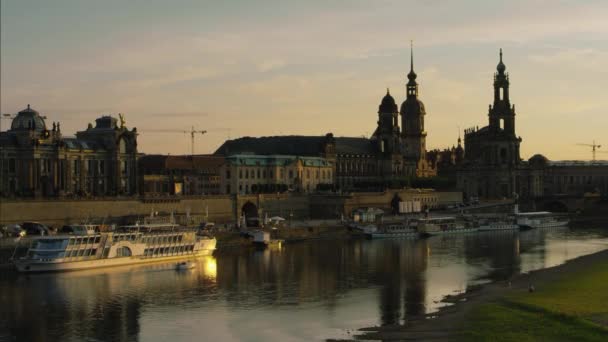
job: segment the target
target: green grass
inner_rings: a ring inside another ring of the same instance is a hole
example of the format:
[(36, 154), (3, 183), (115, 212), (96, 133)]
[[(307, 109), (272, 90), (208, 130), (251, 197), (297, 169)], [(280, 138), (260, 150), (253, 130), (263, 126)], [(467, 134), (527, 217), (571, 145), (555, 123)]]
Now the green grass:
[(483, 304), (475, 308), (466, 316), (462, 336), (462, 340), (488, 341), (608, 341), (608, 260), (568, 273), (549, 283), (534, 283), (537, 291), (530, 293), (521, 291), (503, 297), (494, 302)]

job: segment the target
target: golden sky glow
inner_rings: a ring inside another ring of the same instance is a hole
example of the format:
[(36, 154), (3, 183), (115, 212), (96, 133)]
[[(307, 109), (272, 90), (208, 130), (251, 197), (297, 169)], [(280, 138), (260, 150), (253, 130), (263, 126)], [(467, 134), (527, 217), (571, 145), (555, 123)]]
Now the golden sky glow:
[[(575, 144), (596, 140), (608, 147), (607, 81), (608, 39), (608, 4), (604, 1), (392, 1), (224, 1), (111, 1), (93, 2), (71, 1), (1, 1), (1, 113), (16, 113), (29, 103), (52, 121), (61, 121), (63, 134), (72, 134), (103, 114), (125, 113), (128, 127), (136, 126), (141, 133), (138, 146), (143, 153), (189, 154), (189, 135), (151, 132), (160, 129), (206, 129), (210, 133), (197, 139), (196, 152), (212, 152), (228, 137), (292, 134), (321, 135), (331, 131), (338, 136), (370, 135), (376, 126), (378, 105), (388, 86), (398, 102), (404, 101), (406, 76), (409, 69), (409, 40), (414, 39), (415, 61), (421, 100), (426, 104), (427, 147), (440, 148), (455, 145), (459, 129), (487, 124), (487, 109), (492, 100), (492, 76), (498, 61), (498, 48), (504, 49), (504, 61), (511, 78), (511, 100), (517, 108), (516, 133), (522, 136), (522, 158), (541, 152), (551, 159), (590, 159), (591, 151)], [(608, 159), (608, 154), (599, 154), (597, 159)]]

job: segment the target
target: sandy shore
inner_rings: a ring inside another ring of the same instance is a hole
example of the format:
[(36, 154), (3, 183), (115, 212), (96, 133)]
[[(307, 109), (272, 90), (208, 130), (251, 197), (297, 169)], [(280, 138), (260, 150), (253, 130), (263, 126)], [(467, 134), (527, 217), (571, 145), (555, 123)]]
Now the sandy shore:
[(608, 249), (597, 253), (579, 257), (557, 266), (518, 275), (512, 278), (510, 282), (495, 282), (469, 289), (465, 293), (454, 296), (448, 296), (442, 301), (456, 304), (444, 307), (438, 312), (423, 316), (411, 318), (403, 325), (398, 325), (364, 328), (360, 330), (360, 334), (354, 336), (355, 340), (409, 341), (423, 340), (428, 341), (452, 341), (458, 338), (462, 330), (466, 314), (477, 305), (490, 302), (510, 293), (524, 293), (528, 291), (529, 284), (533, 284), (536, 289), (541, 289), (543, 284), (547, 284), (561, 277), (566, 273), (578, 270), (596, 263), (608, 261)]

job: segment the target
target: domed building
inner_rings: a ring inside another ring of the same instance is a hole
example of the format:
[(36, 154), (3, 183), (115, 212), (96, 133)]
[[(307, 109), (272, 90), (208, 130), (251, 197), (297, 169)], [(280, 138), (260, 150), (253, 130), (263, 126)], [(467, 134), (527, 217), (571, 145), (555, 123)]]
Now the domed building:
[(76, 195), (81, 196), (102, 196), (122, 194), (135, 194), (137, 190), (137, 129), (128, 130), (124, 125), (124, 119), (120, 121), (110, 116), (103, 116), (97, 119), (95, 127), (90, 124), (86, 130), (77, 132), (75, 137), (63, 137), (59, 122), (47, 125), (45, 117), (29, 106), (15, 115), (8, 130), (0, 133), (0, 197), (52, 197)]

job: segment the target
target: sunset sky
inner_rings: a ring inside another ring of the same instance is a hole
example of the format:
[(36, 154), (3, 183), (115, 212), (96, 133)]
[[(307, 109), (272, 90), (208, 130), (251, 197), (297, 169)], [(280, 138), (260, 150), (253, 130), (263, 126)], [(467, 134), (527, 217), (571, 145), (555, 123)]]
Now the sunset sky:
[[(211, 153), (228, 137), (300, 134), (304, 135), (369, 136), (376, 126), (378, 105), (388, 86), (399, 104), (404, 100), (410, 39), (414, 40), (415, 68), (420, 86), (420, 97), (426, 107), (427, 148), (443, 148), (455, 144), (460, 130), (477, 125), (486, 126), (488, 105), (492, 102), (492, 76), (498, 62), (498, 49), (503, 48), (504, 60), (511, 79), (510, 97), (517, 110), (516, 131), (523, 139), (521, 150), (523, 159), (540, 152), (550, 159), (591, 159), (590, 149), (575, 144), (599, 141), (608, 152), (608, 1), (398, 1), (317, 0), (313, 1), (52, 1), (2, 0), (1, 5), (1, 113), (15, 113), (30, 104), (50, 121), (60, 121), (64, 135), (72, 135), (103, 114), (125, 113), (128, 127), (138, 127), (140, 152), (182, 154), (190, 153), (190, 138), (184, 134), (154, 132), (163, 129), (186, 130), (193, 126), (210, 132), (196, 140), (196, 153)], [(598, 155), (598, 159), (608, 159), (608, 153)], [(2, 120), (3, 131), (10, 122)]]

